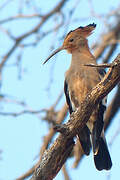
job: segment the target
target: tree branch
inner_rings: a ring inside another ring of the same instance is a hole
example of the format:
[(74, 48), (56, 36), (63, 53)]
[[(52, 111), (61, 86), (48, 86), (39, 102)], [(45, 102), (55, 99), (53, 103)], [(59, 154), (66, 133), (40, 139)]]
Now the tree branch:
[(120, 105), (120, 85), (119, 83), (117, 91), (110, 105), (109, 105), (105, 114), (105, 120), (104, 118), (105, 126), (105, 131), (109, 126), (109, 125), (113, 119), (113, 118), (119, 109)]
[(49, 149), (44, 152), (42, 159), (39, 165), (36, 169), (31, 180), (41, 180), (39, 179), (46, 180), (52, 180), (57, 174), (69, 156), (73, 148), (74, 144), (73, 138), (77, 133), (78, 129), (83, 128), (83, 127), (88, 120), (94, 109), (99, 102), (113, 89), (120, 80), (120, 54), (119, 54), (113, 63), (114, 63), (118, 65), (111, 68), (110, 68), (108, 72), (100, 83), (95, 87), (92, 90), (81, 104), (79, 108), (76, 112), (72, 114), (70, 119), (67, 123), (63, 125), (65, 130), (64, 133), (60, 134), (53, 144)]
[(43, 16), (42, 17), (41, 21), (31, 30), (25, 33), (17, 38), (12, 38), (16, 41), (15, 42), (14, 44), (8, 52), (3, 58), (0, 64), (0, 72), (1, 72), (4, 65), (7, 61), (8, 59), (12, 54), (16, 48), (20, 45), (21, 41), (22, 41), (26, 38), (35, 33), (39, 31), (40, 27), (51, 17), (57, 12), (59, 12), (66, 2), (66, 0), (61, 0), (50, 12)]

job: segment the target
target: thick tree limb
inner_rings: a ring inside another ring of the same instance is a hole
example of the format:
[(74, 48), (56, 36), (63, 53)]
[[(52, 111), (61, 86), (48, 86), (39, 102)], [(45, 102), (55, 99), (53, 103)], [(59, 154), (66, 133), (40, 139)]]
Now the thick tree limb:
[[(112, 101), (107, 108), (105, 115), (104, 122), (104, 129), (106, 133), (106, 130), (110, 127), (108, 126), (112, 123), (111, 122), (115, 116), (120, 107), (120, 85), (119, 85), (116, 93)], [(77, 167), (80, 161), (84, 154), (80, 143), (78, 140), (77, 143), (75, 147), (74, 148), (74, 153), (75, 161), (72, 167), (75, 168)]]
[(77, 133), (78, 129), (82, 128), (88, 120), (94, 109), (97, 104), (113, 89), (120, 80), (120, 54), (119, 54), (113, 63), (114, 63), (118, 65), (111, 68), (110, 68), (108, 72), (101, 82), (95, 87), (92, 90), (81, 104), (81, 105), (78, 110), (74, 113), (72, 115), (70, 119), (64, 126), (64, 133), (59, 135), (58, 137), (51, 147), (47, 150), (45, 152), (43, 155), (42, 159), (39, 166), (36, 169), (31, 180), (52, 180), (57, 174), (69, 156), (73, 148), (74, 144), (73, 138)]
[(120, 107), (120, 83), (117, 90), (117, 91), (111, 103), (108, 107), (105, 115), (105, 121), (104, 119), (105, 123), (105, 131), (109, 126), (109, 125), (113, 119), (113, 118), (119, 109)]

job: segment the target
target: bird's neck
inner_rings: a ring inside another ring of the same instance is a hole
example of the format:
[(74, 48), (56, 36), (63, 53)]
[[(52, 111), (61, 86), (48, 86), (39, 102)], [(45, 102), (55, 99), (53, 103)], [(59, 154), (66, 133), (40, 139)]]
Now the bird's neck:
[(78, 66), (79, 65), (92, 63), (96, 64), (96, 62), (95, 58), (90, 51), (89, 48), (78, 48), (80, 49), (76, 49), (76, 50), (72, 52), (72, 60), (71, 65), (74, 66), (72, 65), (77, 65)]

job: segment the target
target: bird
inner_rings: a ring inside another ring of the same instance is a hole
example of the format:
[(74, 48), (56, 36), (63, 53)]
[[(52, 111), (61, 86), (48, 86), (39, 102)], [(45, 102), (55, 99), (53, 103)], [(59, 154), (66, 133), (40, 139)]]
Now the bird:
[[(71, 31), (67, 34), (65, 38), (62, 46), (57, 49), (45, 60), (44, 64), (54, 55), (62, 50), (67, 50), (68, 53), (72, 54), (72, 58), (70, 68), (65, 72), (64, 90), (66, 98), (66, 101), (68, 105), (70, 115), (78, 109), (81, 103), (85, 98), (90, 91), (99, 83), (104, 76), (105, 72), (102, 68), (99, 69), (95, 67), (93, 68), (87, 66), (83, 66), (83, 64), (97, 64), (96, 60), (94, 56), (91, 52), (88, 43), (88, 39), (87, 39), (93, 32), (96, 27), (96, 23), (93, 23), (86, 26), (81, 26)], [(104, 115), (106, 108), (106, 96), (96, 107), (90, 117), (88, 121), (82, 129), (80, 129), (77, 135), (81, 144), (84, 154), (89, 155), (91, 147), (92, 147), (94, 159), (94, 162), (97, 170), (101, 171), (102, 170), (110, 170), (112, 166), (112, 161), (109, 152), (105, 136), (104, 135)]]

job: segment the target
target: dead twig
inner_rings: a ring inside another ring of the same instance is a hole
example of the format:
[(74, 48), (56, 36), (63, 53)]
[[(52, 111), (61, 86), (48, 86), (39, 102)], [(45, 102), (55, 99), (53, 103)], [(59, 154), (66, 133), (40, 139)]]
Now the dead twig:
[(112, 63), (106, 64), (108, 63), (104, 63), (102, 64), (84, 64), (84, 66), (94, 67), (101, 68), (112, 68), (118, 65), (116, 63)]

